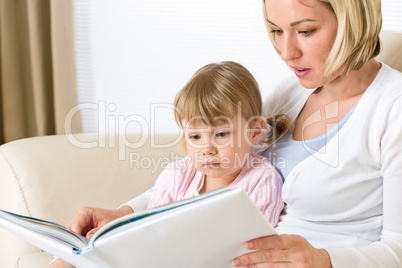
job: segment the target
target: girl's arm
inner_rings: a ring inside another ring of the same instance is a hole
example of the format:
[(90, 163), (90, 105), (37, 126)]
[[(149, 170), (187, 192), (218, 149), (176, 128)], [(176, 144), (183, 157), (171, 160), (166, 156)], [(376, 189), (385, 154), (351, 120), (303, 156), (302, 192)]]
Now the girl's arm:
[(75, 268), (75, 266), (68, 263), (60, 259), (56, 258), (50, 262), (47, 267), (48, 268)]
[(140, 195), (134, 198), (121, 206), (121, 207), (125, 205), (131, 207), (134, 212), (142, 211), (146, 209), (150, 200), (152, 196), (154, 191), (154, 187), (152, 187)]

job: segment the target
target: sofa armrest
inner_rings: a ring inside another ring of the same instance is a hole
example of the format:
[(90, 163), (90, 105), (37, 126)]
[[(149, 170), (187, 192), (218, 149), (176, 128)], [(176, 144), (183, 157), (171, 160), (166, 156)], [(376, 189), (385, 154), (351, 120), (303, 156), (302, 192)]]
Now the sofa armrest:
[[(115, 208), (151, 187), (162, 169), (169, 163), (180, 158), (182, 153), (178, 135), (142, 136), (138, 134), (133, 134), (122, 136), (101, 136), (97, 134), (80, 134), (71, 136), (60, 135), (30, 138), (14, 141), (0, 146), (0, 208), (6, 210), (67, 225), (79, 208), (83, 206), (88, 206), (108, 208)], [(0, 268), (16, 267), (17, 260), (25, 255), (40, 252), (40, 250), (0, 228)]]

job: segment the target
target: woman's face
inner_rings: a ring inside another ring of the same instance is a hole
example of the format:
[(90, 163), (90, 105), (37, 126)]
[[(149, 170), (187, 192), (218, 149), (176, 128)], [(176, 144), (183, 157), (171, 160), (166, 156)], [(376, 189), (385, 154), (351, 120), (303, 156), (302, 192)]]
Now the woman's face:
[(301, 84), (307, 88), (317, 88), (331, 82), (340, 75), (336, 73), (329, 76), (324, 76), (325, 64), (335, 39), (337, 31), (337, 21), (333, 12), (324, 4), (316, 0), (301, 1), (299, 0), (265, 0), (266, 5), (268, 21), (275, 35), (275, 39), (280, 52), (281, 58), (293, 69)]

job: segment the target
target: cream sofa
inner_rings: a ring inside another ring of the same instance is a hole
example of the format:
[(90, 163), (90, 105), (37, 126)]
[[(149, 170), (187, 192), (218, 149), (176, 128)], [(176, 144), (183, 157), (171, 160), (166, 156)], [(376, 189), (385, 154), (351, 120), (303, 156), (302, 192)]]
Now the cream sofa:
[[(100, 136), (96, 134), (81, 134), (73, 136), (52, 136), (23, 139), (5, 144), (0, 147), (0, 208), (22, 214), (57, 222), (66, 225), (81, 206), (93, 206), (107, 208), (113, 208), (141, 193), (152, 185), (163, 166), (172, 161), (176, 160), (182, 156), (181, 146), (177, 136), (171, 135), (158, 135), (154, 137), (135, 135), (130, 135), (115, 137)], [(0, 268), (10, 268), (19, 267), (40, 268), (45, 267), (52, 257), (48, 254), (23, 241), (17, 237), (0, 228)], [(378, 59), (402, 72), (402, 34), (384, 32), (381, 37), (385, 48)]]

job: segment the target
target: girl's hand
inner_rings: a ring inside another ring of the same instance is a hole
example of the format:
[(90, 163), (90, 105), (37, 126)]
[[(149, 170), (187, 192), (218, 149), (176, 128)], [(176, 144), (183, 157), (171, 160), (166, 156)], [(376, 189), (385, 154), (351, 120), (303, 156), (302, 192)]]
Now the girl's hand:
[(76, 214), (71, 222), (68, 227), (71, 230), (77, 233), (85, 236), (89, 239), (99, 228), (111, 221), (118, 218), (128, 214), (133, 213), (132, 207), (127, 206), (122, 206), (121, 208), (114, 210), (110, 210), (98, 208), (84, 207), (79, 210)]
[(47, 267), (48, 268), (74, 268), (76, 267), (60, 259), (56, 259), (52, 261)]
[(268, 268), (275, 267), (305, 267), (332, 268), (332, 267), (329, 255), (326, 250), (314, 248), (307, 240), (300, 236), (296, 235), (289, 235), (284, 234), (280, 235), (274, 235), (251, 240), (246, 243), (246, 247), (251, 250), (257, 250), (255, 251), (241, 256), (233, 260), (234, 267), (264, 267)]

